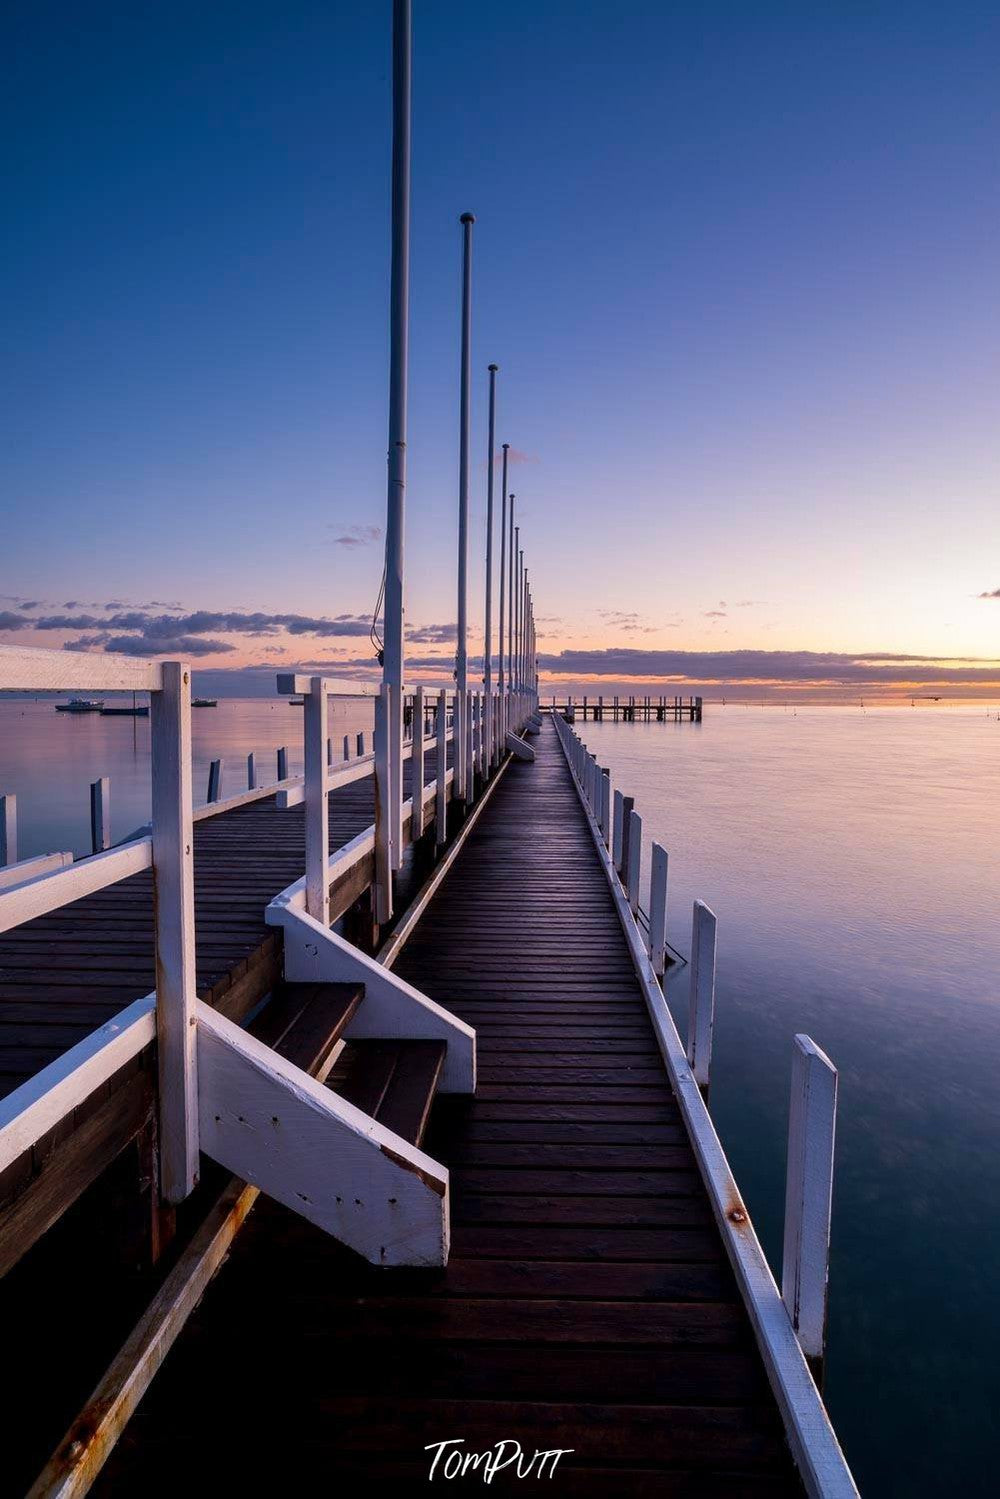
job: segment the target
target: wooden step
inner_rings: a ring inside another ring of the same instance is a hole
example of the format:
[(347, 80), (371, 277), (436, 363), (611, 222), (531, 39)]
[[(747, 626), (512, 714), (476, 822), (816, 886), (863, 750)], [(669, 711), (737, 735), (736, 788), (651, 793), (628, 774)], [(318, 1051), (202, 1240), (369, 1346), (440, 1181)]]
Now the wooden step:
[(341, 1096), (413, 1145), (419, 1146), (424, 1136), (446, 1051), (445, 1042), (372, 1040), (347, 1043), (328, 1085)]
[(364, 997), (364, 985), (340, 984), (298, 984), (281, 982), (250, 1027), (251, 1033), (285, 1058), (315, 1077), (324, 1077), (336, 1044)]

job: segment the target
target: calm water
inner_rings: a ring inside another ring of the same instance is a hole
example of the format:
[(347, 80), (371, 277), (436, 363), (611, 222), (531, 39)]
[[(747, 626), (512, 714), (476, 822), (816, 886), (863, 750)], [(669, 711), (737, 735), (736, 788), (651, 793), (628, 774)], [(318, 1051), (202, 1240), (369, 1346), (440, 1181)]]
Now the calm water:
[[(691, 901), (704, 898), (719, 917), (719, 962), (711, 1108), (771, 1263), (780, 1270), (787, 1095), (792, 1033), (806, 1030), (828, 1053), (840, 1071), (827, 1386), (828, 1405), (863, 1492), (872, 1496), (993, 1495), (996, 1491), (1000, 1247), (1000, 724), (982, 708), (754, 709), (708, 705), (703, 725), (577, 725), (583, 738), (636, 802), (645, 829), (670, 852), (670, 941), (689, 953)], [(669, 991), (683, 1035), (688, 979), (682, 970)]]
[[(864, 1493), (883, 1496), (996, 1493), (998, 1300), (1000, 1181), (1000, 724), (982, 708), (752, 710), (708, 704), (703, 725), (579, 725), (585, 739), (635, 800), (645, 828), (670, 850), (670, 941), (686, 955), (694, 896), (708, 900), (719, 917), (720, 943), (712, 1109), (771, 1263), (779, 1269), (788, 1078), (792, 1034), (808, 1031), (840, 1067), (840, 1091), (827, 1398)], [(0, 790), (18, 793), (23, 855), (61, 847), (89, 851), (89, 781), (111, 775), (114, 837), (121, 838), (148, 817), (148, 722), (55, 714), (51, 702), (0, 702)], [(194, 714), (195, 796), (204, 799), (209, 759), (224, 757), (226, 794), (246, 785), (246, 754), (253, 748), (270, 777), (277, 745), (288, 744), (291, 771), (301, 768), (302, 714), (281, 701), (227, 700)], [(370, 703), (330, 704), (336, 755), (344, 732), (371, 728)], [(682, 970), (671, 987), (671, 1002), (683, 1027), (687, 977)]]
[[(100, 776), (111, 777), (112, 840), (123, 839), (150, 817), (149, 720), (56, 713), (53, 700), (26, 701), (0, 700), (0, 794), (13, 792), (18, 798), (19, 856), (70, 848), (77, 856), (91, 852), (89, 785)], [(289, 774), (302, 773), (303, 709), (289, 706), (285, 699), (220, 699), (217, 707), (192, 710), (194, 798), (197, 806), (206, 800), (209, 765), (214, 758), (223, 758), (223, 796), (247, 789), (247, 756), (252, 750), (257, 756), (259, 782), (275, 780), (277, 747), (287, 746)], [(367, 748), (371, 750), (372, 700), (330, 700), (329, 719), (335, 761), (343, 759), (343, 734), (354, 733), (365, 731)]]

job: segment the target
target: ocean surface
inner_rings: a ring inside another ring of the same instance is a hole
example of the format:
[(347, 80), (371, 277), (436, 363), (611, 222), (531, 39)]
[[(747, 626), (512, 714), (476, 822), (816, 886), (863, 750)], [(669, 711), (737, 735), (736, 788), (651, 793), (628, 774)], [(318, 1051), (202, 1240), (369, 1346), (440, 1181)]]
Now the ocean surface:
[[(670, 855), (669, 937), (675, 949), (688, 954), (692, 900), (704, 898), (719, 916), (719, 959), (711, 1108), (767, 1254), (779, 1274), (791, 1037), (807, 1031), (840, 1068), (826, 1399), (863, 1493), (872, 1496), (991, 1495), (997, 1492), (1000, 1187), (1000, 720), (984, 704), (871, 709), (748, 707), (707, 703), (703, 724), (578, 724), (579, 731), (642, 814), (645, 835), (663, 843)], [(55, 714), (52, 701), (0, 701), (0, 790), (18, 796), (22, 856), (57, 848), (89, 852), (89, 782), (110, 775), (114, 838), (123, 838), (149, 817), (148, 720)], [(244, 788), (249, 750), (272, 779), (277, 746), (288, 745), (290, 770), (301, 769), (302, 713), (283, 701), (221, 699), (217, 708), (194, 710), (195, 800), (204, 801), (210, 759), (224, 758), (224, 795)], [(371, 702), (330, 704), (335, 758), (341, 757), (343, 734), (371, 729)], [(682, 966), (667, 987), (683, 1035), (687, 974)]]
[[(622, 790), (634, 796), (645, 834), (669, 850), (669, 940), (685, 956), (689, 953), (692, 902), (703, 898), (718, 915), (718, 980), (710, 1107), (773, 1269), (780, 1276), (788, 1091), (793, 1034), (806, 1031), (840, 1069), (825, 1398), (863, 1494), (874, 1497), (997, 1494), (1000, 1230), (1000, 720), (984, 705), (857, 708), (706, 707), (703, 724), (577, 724), (578, 731)], [(686, 1034), (688, 972), (680, 968), (667, 991), (681, 1034)]]

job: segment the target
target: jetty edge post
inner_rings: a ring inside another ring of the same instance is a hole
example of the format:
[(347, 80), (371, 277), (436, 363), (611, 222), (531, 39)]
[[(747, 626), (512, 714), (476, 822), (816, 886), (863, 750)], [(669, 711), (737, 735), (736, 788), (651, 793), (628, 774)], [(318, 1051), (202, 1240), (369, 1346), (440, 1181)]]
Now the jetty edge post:
[(8, 793), (0, 796), (0, 868), (17, 862), (17, 828), (16, 795)]
[(668, 853), (660, 844), (654, 841), (651, 847), (651, 873), (649, 919), (649, 945), (650, 959), (654, 972), (659, 978), (663, 978), (666, 968), (666, 921), (668, 882)]
[(404, 624), (403, 620), (405, 491), (406, 479), (411, 144), (410, 140), (412, 25), (411, 0), (393, 0), (392, 75), (393, 108), (391, 190), (390, 368), (382, 682), (388, 715), (383, 734), (383, 754), (376, 758), (376, 845), (382, 844), (383, 857), (375, 861), (381, 872), (375, 902), (387, 920), (392, 912), (391, 874), (400, 864), (402, 837)]
[(492, 363), (488, 367), (489, 381), (487, 500), (485, 574), (484, 680), (485, 704), (483, 775), (488, 776), (495, 762), (493, 719), (492, 617), (493, 599), (494, 469), (496, 390), (497, 365)]
[(163, 1196), (171, 1203), (179, 1203), (193, 1190), (199, 1179), (199, 1118), (197, 1052), (190, 670), (186, 662), (168, 661), (161, 664), (161, 690), (150, 692), (152, 853), (155, 876), (153, 886), (156, 975), (156, 1011), (160, 1130), (160, 1171)]
[(470, 753), (471, 726), (469, 722), (467, 635), (468, 630), (468, 536), (471, 391), (471, 308), (472, 230), (475, 219), (471, 211), (460, 216), (463, 238), (460, 376), (460, 425), (457, 603), (456, 683), (458, 695), (458, 721), (454, 738), (455, 785), (457, 798), (463, 802), (472, 801)]
[(447, 762), (447, 740), (448, 736), (447, 719), (447, 690), (443, 688), (439, 690), (437, 711), (435, 716), (436, 738), (436, 757), (435, 842), (438, 850), (447, 842), (447, 788), (446, 784)]
[(389, 748), (388, 743), (390, 712), (390, 687), (383, 681), (374, 705), (374, 729), (373, 738), (375, 765), (375, 920), (380, 925), (388, 921), (393, 913), (393, 893), (388, 811), (383, 804), (383, 796), (389, 792), (388, 761)]
[(90, 785), (90, 804), (92, 852), (96, 854), (110, 847), (111, 843), (110, 812), (110, 777), (100, 777)]
[(837, 1068), (808, 1035), (796, 1034), (793, 1042), (782, 1268), (782, 1296), (805, 1356), (818, 1382), (822, 1372), (826, 1330), (830, 1234), (838, 1079)]
[(642, 823), (640, 814), (633, 809), (629, 812), (628, 827), (628, 852), (625, 882), (629, 899), (629, 903), (633, 916), (637, 916), (639, 908), (641, 869)]
[(717, 919), (713, 911), (702, 901), (696, 899), (693, 905), (690, 975), (688, 1038), (687, 1050), (688, 1061), (696, 1081), (704, 1094), (709, 1087), (714, 1016), (717, 928)]
[(411, 820), (410, 841), (415, 844), (423, 832), (424, 743), (424, 686), (417, 686), (413, 699), (412, 721), (413, 727), (411, 761)]
[(329, 826), (327, 812), (327, 781), (326, 752), (328, 703), (325, 679), (314, 675), (305, 701), (304, 722), (305, 855), (306, 892), (306, 912), (325, 927), (329, 926), (329, 896), (327, 878), (329, 854)]
[(223, 762), (220, 758), (210, 761), (209, 775), (207, 791), (207, 802), (211, 804), (220, 800), (221, 795), (223, 768)]
[(256, 756), (254, 752), (250, 752), (247, 757), (247, 780), (248, 790), (253, 790), (257, 788), (257, 775)]

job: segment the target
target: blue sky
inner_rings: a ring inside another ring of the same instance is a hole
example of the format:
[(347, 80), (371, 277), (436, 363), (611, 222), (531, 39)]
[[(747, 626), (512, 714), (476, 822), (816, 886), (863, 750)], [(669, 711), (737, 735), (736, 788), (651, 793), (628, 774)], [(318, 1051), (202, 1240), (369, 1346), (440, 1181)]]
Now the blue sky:
[[(1000, 586), (996, 517), (1000, 364), (997, 295), (1000, 18), (983, 6), (902, 4), (717, 5), (510, 3), (502, 8), (416, 1), (415, 46), (408, 619), (417, 628), (454, 620), (460, 211), (475, 211), (476, 537), (484, 518), (486, 364), (501, 364), (499, 433), (523, 458), (512, 469), (548, 649), (873, 651), (993, 658), (1000, 602), (977, 597)], [(0, 590), (51, 620), (68, 600), (311, 616), (365, 615), (377, 590), (385, 493), (390, 5), (16, 5), (7, 22), (13, 79), (1, 103), (9, 232), (2, 283), (7, 440), (0, 461), (8, 518)], [(275, 659), (352, 658), (365, 643), (275, 634), (266, 641)], [(252, 636), (212, 635), (231, 647), (208, 665), (264, 659)], [(16, 634), (40, 645), (81, 637), (51, 630)]]

